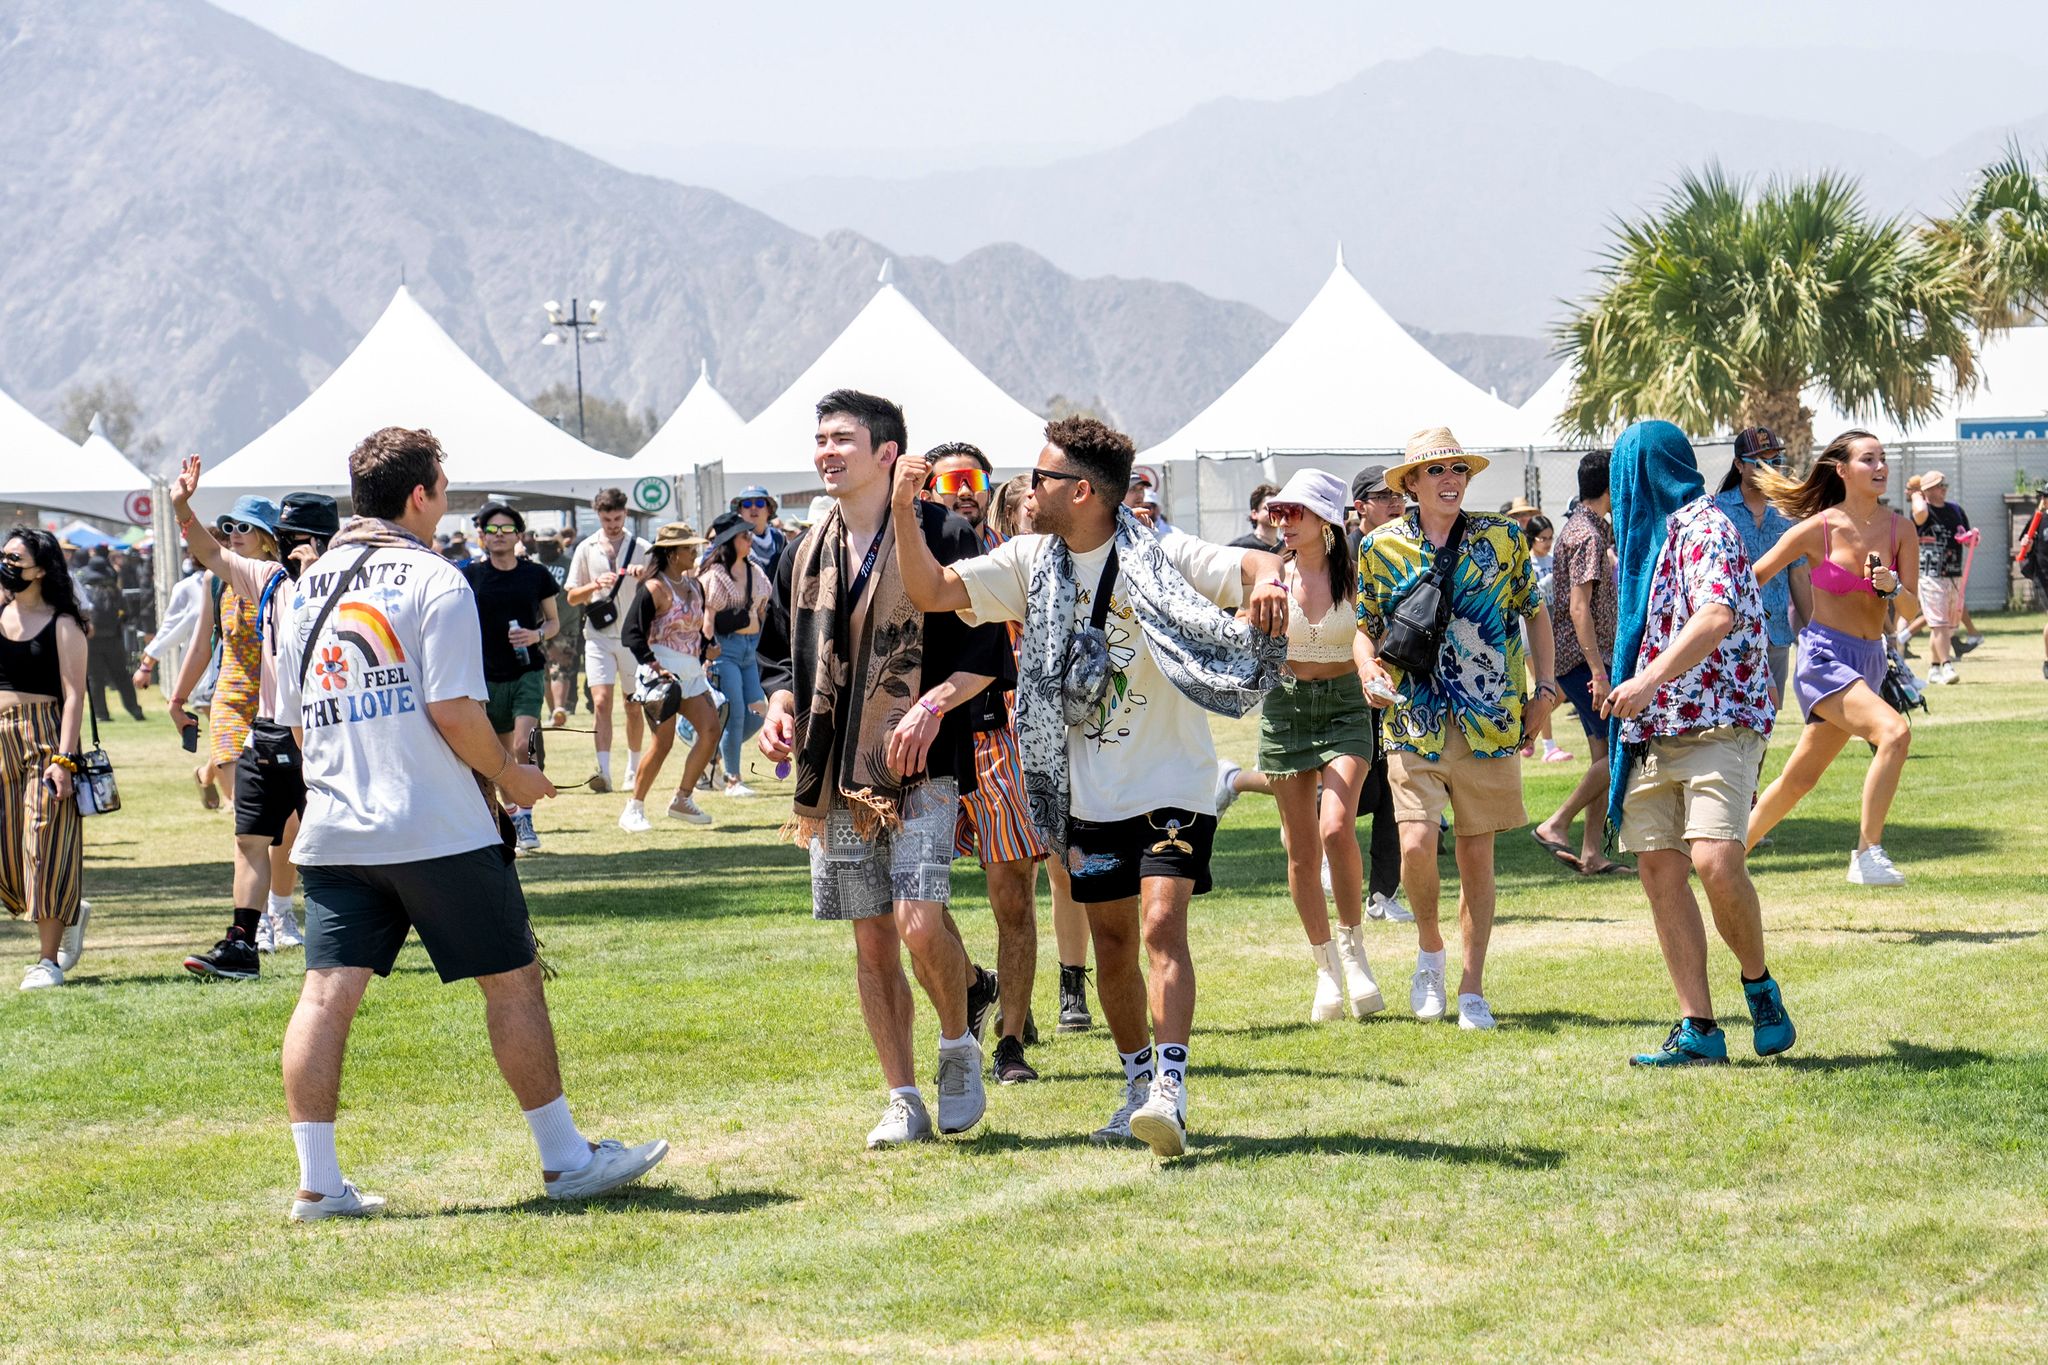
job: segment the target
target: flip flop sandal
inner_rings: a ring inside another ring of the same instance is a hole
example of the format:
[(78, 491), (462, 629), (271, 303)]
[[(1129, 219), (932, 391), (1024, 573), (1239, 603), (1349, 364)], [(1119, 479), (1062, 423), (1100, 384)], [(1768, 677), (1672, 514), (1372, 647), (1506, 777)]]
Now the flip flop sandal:
[(1532, 827), (1530, 834), (1532, 838), (1558, 861), (1575, 872), (1585, 875), (1578, 856), (1565, 844), (1545, 839)]
[(1610, 862), (1604, 866), (1597, 869), (1588, 870), (1581, 867), (1581, 875), (1587, 876), (1626, 875), (1633, 876), (1637, 872), (1634, 867), (1616, 862)]

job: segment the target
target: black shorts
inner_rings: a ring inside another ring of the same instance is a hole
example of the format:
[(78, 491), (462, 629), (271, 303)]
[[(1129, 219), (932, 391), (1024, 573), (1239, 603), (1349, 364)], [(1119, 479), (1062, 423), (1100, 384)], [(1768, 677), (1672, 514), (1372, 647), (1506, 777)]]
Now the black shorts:
[(1069, 864), (1074, 901), (1087, 905), (1138, 897), (1145, 877), (1171, 877), (1192, 880), (1194, 895), (1211, 890), (1210, 861), (1217, 818), (1181, 809), (1167, 808), (1111, 823), (1072, 819), (1068, 828)]
[(409, 931), (415, 929), (443, 983), (517, 970), (536, 961), (537, 952), (511, 848), (494, 844), (476, 850), (422, 861), (384, 865), (318, 865), (299, 869), (306, 893), (305, 962), (308, 969), (358, 967), (388, 976)]
[(252, 728), (250, 742), (239, 752), (236, 764), (234, 797), (236, 834), (267, 837), (273, 845), (282, 844), (286, 824), (293, 815), (303, 815), (307, 800), (300, 754), (289, 730), (258, 722)]

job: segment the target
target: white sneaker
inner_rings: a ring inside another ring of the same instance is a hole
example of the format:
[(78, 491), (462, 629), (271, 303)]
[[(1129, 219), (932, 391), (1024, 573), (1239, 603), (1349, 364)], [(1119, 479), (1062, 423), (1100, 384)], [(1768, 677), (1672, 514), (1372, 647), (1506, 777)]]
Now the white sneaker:
[(1183, 1089), (1172, 1075), (1161, 1075), (1153, 1082), (1146, 1100), (1129, 1118), (1129, 1131), (1132, 1137), (1147, 1144), (1155, 1155), (1161, 1158), (1179, 1157), (1185, 1153), (1185, 1125), (1181, 1109)]
[(1214, 794), (1216, 806), (1216, 814), (1219, 820), (1237, 798), (1238, 794), (1234, 788), (1234, 780), (1242, 770), (1240, 765), (1220, 758), (1217, 763), (1217, 774)]
[(1897, 870), (1881, 845), (1872, 845), (1852, 855), (1847, 874), (1848, 884), (1871, 886), (1894, 886), (1906, 884), (1905, 875)]
[(1496, 1022), (1488, 1004), (1482, 995), (1461, 993), (1458, 998), (1458, 1025), (1461, 1029), (1490, 1030), (1496, 1028)]
[(41, 959), (28, 970), (21, 982), (19, 989), (23, 991), (64, 985), (65, 977), (64, 971), (58, 963), (49, 959)]
[(68, 972), (74, 968), (82, 954), (84, 932), (91, 913), (91, 903), (81, 898), (77, 918), (71, 926), (67, 927), (60, 940), (56, 963), (62, 971)]
[(1372, 893), (1365, 909), (1370, 918), (1398, 923), (1412, 923), (1415, 917), (1396, 896), (1391, 897), (1381, 893)]
[(547, 1198), (558, 1200), (591, 1198), (604, 1194), (640, 1179), (664, 1160), (670, 1146), (665, 1139), (656, 1139), (629, 1148), (617, 1140), (607, 1139), (598, 1143), (589, 1162), (577, 1171), (562, 1173), (552, 1180), (543, 1180)]
[(1411, 981), (1411, 1011), (1417, 1019), (1426, 1022), (1437, 1022), (1445, 1016), (1447, 1004), (1444, 969), (1424, 966), (1419, 962)]
[(1352, 1015), (1361, 1019), (1385, 1009), (1384, 998), (1371, 971), (1364, 948), (1363, 926), (1340, 926), (1334, 939)]
[(618, 824), (623, 831), (630, 833), (645, 833), (651, 831), (653, 827), (646, 817), (642, 803), (638, 801), (629, 801), (619, 817)]
[(304, 946), (304, 940), (295, 909), (287, 909), (277, 913), (274, 917), (274, 927), (273, 941), (275, 950)]
[(1344, 988), (1340, 980), (1335, 939), (1319, 945), (1311, 945), (1311, 956), (1316, 968), (1316, 980), (1311, 1012), (1311, 1022), (1330, 1022), (1344, 1019), (1346, 1011)]
[(1131, 1117), (1147, 1102), (1151, 1081), (1144, 1079), (1127, 1082), (1124, 1100), (1107, 1123), (1090, 1134), (1089, 1142), (1099, 1145), (1136, 1141), (1130, 1126)]
[(754, 799), (758, 794), (754, 790), (746, 786), (743, 782), (734, 780), (727, 783), (723, 790), (726, 797), (733, 799)]
[(713, 824), (713, 818), (701, 809), (690, 794), (679, 792), (668, 806), (667, 814), (671, 818), (702, 826), (707, 826)]
[(382, 1212), (387, 1202), (384, 1197), (363, 1193), (351, 1182), (345, 1181), (341, 1195), (328, 1196), (313, 1200), (294, 1198), (289, 1214), (290, 1221), (303, 1223), (338, 1217), (372, 1217)]
[(938, 1130), (944, 1134), (954, 1134), (966, 1131), (980, 1121), (986, 1110), (986, 1095), (982, 1072), (982, 1053), (979, 1045), (970, 1038), (966, 1045), (940, 1049), (936, 1079), (938, 1098)]
[(274, 953), (276, 949), (276, 929), (273, 915), (267, 908), (259, 912), (259, 920), (256, 930), (255, 941), (258, 953)]
[(883, 1117), (867, 1136), (866, 1145), (870, 1151), (916, 1142), (935, 1140), (932, 1123), (921, 1098), (914, 1101), (907, 1096), (892, 1093)]

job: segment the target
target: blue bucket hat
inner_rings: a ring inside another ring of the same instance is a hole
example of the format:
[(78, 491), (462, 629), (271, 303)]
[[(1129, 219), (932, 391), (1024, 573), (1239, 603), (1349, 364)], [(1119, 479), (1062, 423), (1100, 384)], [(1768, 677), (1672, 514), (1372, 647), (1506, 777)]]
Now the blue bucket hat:
[(236, 500), (229, 512), (218, 519), (216, 525), (225, 535), (228, 522), (241, 522), (260, 526), (275, 538), (280, 514), (277, 505), (268, 499), (257, 495), (243, 495)]

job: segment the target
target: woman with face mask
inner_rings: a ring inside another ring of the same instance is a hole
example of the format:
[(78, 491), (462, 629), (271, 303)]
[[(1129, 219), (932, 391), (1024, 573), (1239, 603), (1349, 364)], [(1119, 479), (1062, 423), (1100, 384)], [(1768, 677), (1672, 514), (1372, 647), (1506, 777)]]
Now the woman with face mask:
[(38, 932), (38, 959), (20, 983), (23, 990), (60, 986), (80, 954), (89, 905), (82, 899), (82, 822), (72, 793), (80, 762), (80, 732), (84, 714), (88, 633), (61, 549), (50, 533), (16, 526), (0, 547), (0, 900), (11, 915), (31, 918)]

